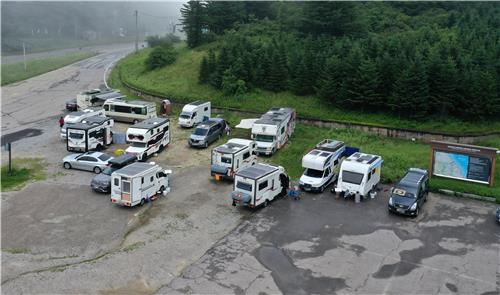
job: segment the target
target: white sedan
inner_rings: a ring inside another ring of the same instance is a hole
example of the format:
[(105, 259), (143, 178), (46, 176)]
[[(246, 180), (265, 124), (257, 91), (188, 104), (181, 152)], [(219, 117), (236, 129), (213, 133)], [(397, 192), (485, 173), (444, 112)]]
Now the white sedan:
[(63, 158), (63, 167), (66, 169), (78, 169), (83, 170), (92, 171), (97, 174), (98, 174), (108, 166), (108, 161), (114, 158), (104, 153), (98, 152), (88, 152), (82, 154), (74, 153), (76, 154), (71, 154)]

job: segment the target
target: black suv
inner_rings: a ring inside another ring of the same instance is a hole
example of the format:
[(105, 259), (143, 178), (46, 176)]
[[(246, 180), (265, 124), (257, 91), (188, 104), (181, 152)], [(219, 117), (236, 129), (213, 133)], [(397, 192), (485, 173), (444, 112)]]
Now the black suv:
[(91, 182), (91, 187), (94, 191), (99, 192), (106, 193), (110, 193), (111, 187), (111, 174), (115, 171), (135, 162), (138, 158), (136, 156), (127, 154), (123, 154), (108, 161), (108, 166), (99, 174), (94, 177)]
[(389, 212), (397, 213), (417, 217), (419, 214), (420, 209), (427, 199), (429, 182), (428, 171), (423, 169), (414, 168), (410, 168), (405, 175), (391, 190), (388, 206)]
[(226, 128), (226, 123), (224, 119), (218, 118), (214, 118), (203, 122), (199, 124), (193, 132), (188, 140), (189, 145), (193, 147), (208, 147), (208, 145), (222, 137)]

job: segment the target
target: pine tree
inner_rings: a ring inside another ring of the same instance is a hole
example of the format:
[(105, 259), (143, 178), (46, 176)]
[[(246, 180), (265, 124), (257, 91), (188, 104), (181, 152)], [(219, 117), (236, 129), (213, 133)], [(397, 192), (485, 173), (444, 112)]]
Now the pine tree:
[(353, 77), (354, 81), (355, 88), (349, 90), (350, 97), (349, 101), (352, 105), (359, 106), (363, 112), (366, 109), (373, 110), (381, 105), (380, 96), (378, 92), (380, 82), (378, 76), (379, 78), (378, 70), (376, 65), (373, 61), (369, 59), (364, 59), (361, 63), (356, 72), (355, 76)]
[(208, 82), (210, 77), (210, 70), (209, 66), (208, 59), (204, 56), (201, 63), (200, 68), (199, 74), (199, 78), (198, 80), (200, 84), (204, 84)]
[(344, 77), (345, 76), (343, 70), (344, 66), (341, 60), (338, 56), (334, 56), (328, 59), (325, 66), (321, 72), (316, 93), (321, 97), (328, 100), (333, 103), (339, 103), (343, 97), (342, 90), (342, 85)]
[(183, 30), (186, 34), (187, 38), (187, 43), (190, 48), (193, 48), (202, 44), (204, 40), (203, 39), (203, 30), (205, 27), (205, 18), (206, 8), (204, 2), (194, 1), (192, 0), (185, 4), (184, 4), (180, 11), (182, 16), (181, 21), (182, 27), (183, 25)]

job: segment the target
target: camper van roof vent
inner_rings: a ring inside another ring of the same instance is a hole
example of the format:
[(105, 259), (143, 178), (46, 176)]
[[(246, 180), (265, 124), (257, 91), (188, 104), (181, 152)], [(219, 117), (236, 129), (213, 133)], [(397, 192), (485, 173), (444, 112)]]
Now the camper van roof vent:
[(331, 155), (331, 153), (323, 152), (318, 156), (322, 157), (326, 157), (330, 155)]

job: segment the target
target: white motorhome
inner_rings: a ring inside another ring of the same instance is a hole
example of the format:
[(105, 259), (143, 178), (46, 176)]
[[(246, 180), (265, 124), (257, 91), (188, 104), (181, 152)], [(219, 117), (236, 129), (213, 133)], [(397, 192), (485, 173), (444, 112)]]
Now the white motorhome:
[(262, 154), (271, 155), (283, 146), (294, 131), (296, 114), (294, 109), (290, 108), (271, 108), (268, 112), (261, 116), (259, 120), (255, 121), (252, 127), (252, 139), (254, 139), (257, 145), (257, 153)]
[(117, 170), (111, 174), (111, 202), (125, 206), (131, 207), (139, 204), (142, 205), (147, 201), (153, 200), (160, 195), (170, 192), (170, 183), (169, 178), (172, 172), (171, 170), (163, 170), (163, 168), (153, 162), (149, 163), (142, 163), (136, 162), (118, 170)]
[(178, 124), (183, 127), (192, 127), (200, 123), (209, 119), (211, 115), (211, 103), (202, 101), (195, 101), (184, 106), (181, 113), (179, 117)]
[(103, 107), (107, 116), (111, 117), (118, 121), (129, 122), (136, 123), (146, 119), (157, 117), (156, 108), (156, 104), (152, 102), (141, 101), (139, 100), (128, 101), (120, 99), (109, 99), (104, 102)]
[(362, 197), (367, 197), (370, 192), (374, 191), (380, 180), (381, 172), (381, 166), (384, 160), (379, 156), (357, 152), (347, 158), (342, 162), (339, 174), (338, 181), (335, 192), (344, 194), (346, 196), (358, 195)]
[(80, 109), (84, 109), (93, 106), (101, 106), (106, 99), (115, 98), (123, 98), (124, 96), (118, 90), (108, 89), (93, 89), (81, 92), (82, 93), (77, 94), (76, 101), (77, 101), (77, 105)]
[(287, 187), (288, 187), (289, 179), (283, 167), (258, 163), (258, 164), (239, 170), (235, 175), (234, 187), (231, 195), (234, 207), (239, 204), (254, 208), (261, 205), (266, 206), (277, 197), (281, 195), (285, 195)]
[(112, 133), (111, 128), (113, 127), (114, 123), (113, 119), (101, 116), (95, 116), (86, 118), (80, 123), (71, 124), (66, 128), (67, 136), (67, 151), (76, 151), (87, 152), (93, 150), (101, 150), (112, 143)]
[(326, 139), (317, 144), (315, 148), (302, 157), (302, 166), (305, 170), (299, 181), (300, 188), (307, 191), (323, 192), (328, 185), (335, 181), (338, 175), (338, 167), (339, 167), (344, 153), (346, 149), (345, 142), (330, 139)]
[(66, 128), (71, 125), (76, 123), (80, 123), (81, 122), (87, 118), (97, 116), (105, 117), (105, 113), (104, 109), (97, 107), (95, 107), (84, 109), (83, 110), (75, 112), (70, 113), (64, 117), (64, 124), (60, 131), (60, 136), (63, 140), (67, 138), (67, 133)]
[(211, 175), (216, 177), (216, 179), (221, 178), (228, 178), (233, 179), (237, 171), (246, 167), (256, 164), (257, 158), (255, 154), (255, 143), (251, 140), (233, 138), (226, 143), (217, 147), (212, 150), (211, 163)]
[(170, 121), (168, 118), (161, 118), (157, 117), (155, 118), (151, 118), (135, 124), (131, 126), (127, 129), (126, 136), (127, 141), (131, 144), (125, 151), (128, 154), (135, 155), (140, 160), (144, 161), (151, 155), (164, 149), (170, 142), (170, 129), (169, 131)]

